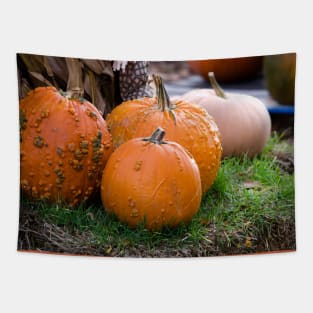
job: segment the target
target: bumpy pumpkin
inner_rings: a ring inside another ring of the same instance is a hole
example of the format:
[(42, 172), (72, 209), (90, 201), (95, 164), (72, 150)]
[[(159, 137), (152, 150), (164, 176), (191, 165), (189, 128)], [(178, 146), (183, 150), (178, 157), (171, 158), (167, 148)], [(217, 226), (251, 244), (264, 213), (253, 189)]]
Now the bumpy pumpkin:
[(263, 68), (265, 83), (268, 90), (272, 97), (280, 103), (283, 104), (294, 104), (295, 77), (296, 71), (296, 53), (289, 53), (291, 54), (269, 55), (264, 57), (264, 61)]
[(137, 138), (127, 141), (114, 151), (107, 164), (102, 175), (101, 192), (102, 201), (105, 210), (116, 215), (121, 222), (127, 223), (130, 227), (134, 227), (140, 223), (145, 221), (145, 227), (152, 230), (158, 230), (165, 226), (174, 227), (181, 223), (188, 223), (198, 210), (202, 196), (199, 171), (196, 162), (192, 157), (183, 147), (176, 143), (162, 140), (165, 133), (163, 129), (159, 128), (148, 138)]
[(209, 114), (213, 116), (221, 133), (222, 137), (223, 157), (230, 156), (236, 156), (246, 154), (251, 157), (261, 152), (266, 144), (271, 132), (271, 121), (270, 116), (264, 104), (258, 99), (254, 97), (242, 94), (229, 93), (225, 93), (215, 80), (214, 73), (209, 73), (211, 84), (214, 90), (208, 89), (196, 89), (186, 93), (181, 98), (194, 103), (204, 108)]
[(167, 93), (164, 87), (161, 77), (155, 75), (153, 76), (156, 87), (156, 97), (137, 99), (125, 102), (116, 107), (107, 117), (108, 126), (112, 136), (114, 148), (133, 138), (149, 136), (157, 126), (161, 126), (166, 132), (166, 140), (174, 141), (180, 144), (192, 154), (198, 165), (200, 172), (203, 192), (206, 192), (212, 184), (217, 174), (221, 159), (221, 143), (219, 131), (212, 117), (202, 108), (187, 101), (183, 100), (170, 101)]
[(73, 93), (63, 93), (51, 87), (39, 87), (29, 93), (25, 98), (20, 101), (20, 152), (21, 156), (20, 163), (20, 181), (23, 193), (34, 199), (45, 199), (52, 202), (61, 201), (72, 206), (76, 206), (83, 200), (87, 200), (96, 190), (100, 185), (102, 172), (108, 158), (113, 151), (111, 137), (107, 129), (106, 123), (96, 108), (89, 102)]
[(228, 58), (222, 59), (218, 59), (198, 60), (188, 61), (188, 64), (192, 71), (200, 75), (205, 79), (208, 79), (208, 72), (214, 72), (216, 77), (218, 81), (223, 82), (233, 82), (254, 77), (261, 71), (262, 67), (262, 63), (263, 57), (259, 56), (254, 57)]

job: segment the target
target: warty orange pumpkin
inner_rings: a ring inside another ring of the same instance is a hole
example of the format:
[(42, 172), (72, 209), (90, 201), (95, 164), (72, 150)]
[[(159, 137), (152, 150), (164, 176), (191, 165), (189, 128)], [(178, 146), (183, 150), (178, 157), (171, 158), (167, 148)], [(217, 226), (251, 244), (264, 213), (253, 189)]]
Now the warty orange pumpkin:
[(112, 136), (114, 149), (128, 140), (139, 137), (149, 136), (158, 125), (166, 131), (165, 139), (177, 142), (185, 148), (192, 154), (198, 165), (200, 171), (202, 187), (202, 191), (205, 192), (209, 189), (217, 175), (218, 169), (220, 165), (222, 151), (221, 144), (220, 133), (213, 118), (202, 108), (185, 100), (180, 99), (171, 101), (164, 87), (161, 77), (157, 75), (153, 75), (156, 88), (156, 96), (153, 98), (146, 98), (131, 100), (123, 103), (119, 105), (108, 115), (106, 120)]
[(169, 141), (162, 141), (165, 133), (162, 128), (158, 128), (149, 138), (135, 138), (124, 143), (117, 148), (109, 159), (102, 176), (101, 195), (103, 206), (107, 212), (115, 214), (121, 222), (127, 223), (130, 227), (134, 227), (140, 223), (145, 222), (145, 227), (151, 230), (158, 230), (165, 226), (174, 227), (181, 223), (188, 223), (198, 210), (202, 195), (199, 169), (194, 159), (183, 147), (176, 143)]
[(44, 199), (54, 203), (60, 201), (73, 207), (88, 199), (95, 193), (101, 182), (101, 174), (108, 158), (113, 151), (111, 136), (107, 129), (106, 123), (94, 105), (81, 97), (79, 92), (74, 91), (62, 93), (52, 86), (47, 87), (39, 87), (29, 93), (20, 103), (20, 182), (23, 194), (33, 199)]

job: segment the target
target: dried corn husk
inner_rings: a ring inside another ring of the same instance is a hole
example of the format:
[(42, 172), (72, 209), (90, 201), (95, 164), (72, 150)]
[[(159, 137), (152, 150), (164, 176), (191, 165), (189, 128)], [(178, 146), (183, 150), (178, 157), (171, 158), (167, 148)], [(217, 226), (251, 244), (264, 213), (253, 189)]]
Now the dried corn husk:
[(114, 76), (111, 63), (110, 61), (95, 60), (83, 59), (82, 62), (84, 66), (85, 77), (84, 80), (84, 87), (85, 91), (90, 97), (93, 103), (95, 104), (99, 111), (103, 113), (104, 115), (112, 110), (115, 105), (114, 90), (115, 92), (114, 80)]
[[(19, 92), (19, 97), (23, 99), (30, 90), (40, 86), (47, 86), (52, 85), (59, 89), (65, 90), (74, 89), (78, 87), (82, 88), (82, 95), (93, 103), (104, 115), (112, 110), (115, 104), (114, 93), (114, 76), (110, 61), (88, 60), (48, 56), (44, 56), (28, 54), (17, 54), (18, 62)], [(75, 78), (73, 76), (76, 72), (71, 61), (68, 60), (75, 60), (80, 63), (81, 73), (76, 79), (78, 80), (74, 84)]]
[[(39, 86), (45, 86), (52, 85), (59, 89), (64, 90), (81, 88), (82, 96), (92, 102), (104, 116), (108, 113), (118, 104), (123, 101), (152, 95), (151, 89), (148, 84), (148, 79), (147, 62), (108, 61), (85, 59), (78, 59), (28, 54), (18, 54), (17, 57), (18, 64), (19, 98), (25, 97), (29, 90), (33, 89)], [(70, 60), (77, 60), (74, 62), (79, 62), (81, 68), (79, 77), (72, 77), (78, 72), (73, 71), (72, 64)], [(116, 71), (113, 73), (113, 64)], [(71, 80), (71, 85), (68, 84)], [(76, 83), (73, 82), (77, 79)]]

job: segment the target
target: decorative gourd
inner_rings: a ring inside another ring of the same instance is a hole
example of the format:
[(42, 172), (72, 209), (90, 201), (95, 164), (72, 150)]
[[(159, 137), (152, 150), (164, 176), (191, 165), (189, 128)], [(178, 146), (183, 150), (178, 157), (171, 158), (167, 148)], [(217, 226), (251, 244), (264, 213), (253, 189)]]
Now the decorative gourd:
[(207, 80), (209, 72), (214, 72), (217, 80), (221, 82), (231, 82), (238, 81), (249, 78), (254, 77), (262, 70), (262, 64), (263, 56), (256, 56), (254, 57), (228, 58), (222, 59), (214, 59), (191, 61), (187, 62), (192, 71), (200, 75)]
[(266, 144), (271, 132), (271, 121), (270, 116), (264, 104), (256, 98), (251, 96), (241, 94), (229, 93), (225, 93), (217, 83), (213, 73), (209, 73), (209, 76), (213, 90), (207, 89), (196, 89), (186, 93), (181, 97), (187, 101), (192, 102), (204, 108), (214, 118), (221, 133), (222, 137), (223, 157), (230, 156), (236, 156), (246, 154), (251, 157), (261, 152)]
[(102, 203), (107, 212), (115, 214), (121, 222), (127, 223), (130, 227), (134, 227), (140, 223), (145, 222), (145, 227), (151, 230), (158, 230), (165, 226), (174, 227), (181, 223), (188, 223), (198, 210), (202, 197), (200, 176), (197, 164), (190, 154), (183, 147), (176, 143), (162, 140), (165, 133), (162, 128), (158, 128), (150, 138), (137, 138), (127, 141), (114, 151), (107, 164), (102, 175), (101, 192)]
[(117, 106), (107, 117), (107, 123), (113, 139), (113, 147), (116, 148), (123, 143), (133, 138), (149, 136), (157, 126), (161, 126), (166, 132), (166, 140), (174, 141), (180, 144), (192, 154), (198, 165), (200, 172), (203, 192), (206, 192), (212, 184), (216, 176), (220, 164), (222, 151), (221, 146), (220, 133), (212, 117), (202, 108), (187, 101), (183, 100), (170, 101), (163, 84), (162, 80), (158, 75), (153, 76), (156, 87), (156, 98), (145, 98), (128, 101)]
[(95, 193), (101, 182), (101, 175), (107, 160), (113, 151), (111, 136), (107, 129), (106, 123), (94, 105), (82, 98), (79, 91), (60, 92), (51, 86), (48, 87), (39, 87), (29, 93), (25, 98), (20, 101), (20, 151), (21, 155), (20, 164), (20, 181), (23, 192), (32, 199), (45, 199), (51, 202), (56, 202), (60, 201), (71, 206), (75, 206), (88, 199)]
[(263, 68), (265, 83), (268, 90), (273, 99), (277, 101), (281, 104), (287, 104), (291, 105), (294, 104), (295, 77), (296, 69), (296, 53), (289, 53), (291, 54), (269, 55), (264, 57), (264, 63)]

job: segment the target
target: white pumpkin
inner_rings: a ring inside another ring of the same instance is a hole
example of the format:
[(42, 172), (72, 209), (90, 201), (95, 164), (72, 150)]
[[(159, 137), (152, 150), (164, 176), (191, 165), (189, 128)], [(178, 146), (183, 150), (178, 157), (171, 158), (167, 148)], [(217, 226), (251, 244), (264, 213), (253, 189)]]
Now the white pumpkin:
[(210, 81), (213, 89), (195, 89), (179, 97), (186, 100), (201, 106), (214, 118), (222, 136), (223, 157), (230, 156), (237, 156), (246, 154), (250, 157), (257, 155), (262, 151), (270, 136), (271, 130), (271, 119), (267, 109), (263, 102), (256, 98), (248, 95), (231, 93), (225, 93), (217, 83), (213, 73), (209, 73)]

